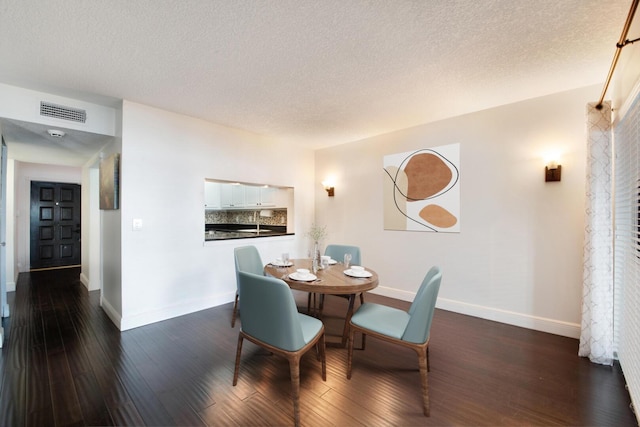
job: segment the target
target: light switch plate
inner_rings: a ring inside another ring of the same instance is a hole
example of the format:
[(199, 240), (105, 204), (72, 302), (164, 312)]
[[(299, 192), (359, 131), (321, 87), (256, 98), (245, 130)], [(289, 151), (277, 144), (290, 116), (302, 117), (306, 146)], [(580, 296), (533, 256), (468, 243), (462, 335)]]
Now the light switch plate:
[(143, 224), (142, 219), (133, 219), (133, 231), (138, 231), (142, 229)]

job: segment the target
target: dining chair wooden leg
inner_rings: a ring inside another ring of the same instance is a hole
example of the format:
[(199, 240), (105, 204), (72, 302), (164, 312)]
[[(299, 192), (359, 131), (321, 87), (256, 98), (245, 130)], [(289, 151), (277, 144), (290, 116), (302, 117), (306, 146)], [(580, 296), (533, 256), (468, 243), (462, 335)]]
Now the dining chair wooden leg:
[(237, 314), (238, 301), (239, 297), (238, 293), (236, 291), (232, 315), (231, 324), (232, 328), (234, 328)]
[(364, 293), (360, 293), (360, 303), (361, 305), (364, 304)]
[(355, 335), (355, 328), (351, 327), (350, 330), (348, 344), (347, 370), (347, 379), (351, 379), (352, 369), (353, 346)]
[(426, 352), (426, 358), (427, 368), (427, 372), (430, 372), (430, 368), (429, 351), (429, 347), (427, 347)]
[(236, 386), (238, 378), (242, 347), (243, 341), (243, 337), (241, 332), (238, 337), (238, 341), (237, 348), (235, 363), (233, 382), (233, 386)]
[(422, 389), (423, 405), (423, 412), (426, 417), (430, 416), (430, 405), (428, 391), (428, 383), (427, 360), (427, 352), (426, 348), (415, 349), (418, 354), (418, 358)]
[(290, 373), (292, 386), (292, 395), (294, 410), (294, 420), (295, 426), (300, 426), (300, 409), (299, 405), (300, 395), (300, 374), (299, 370), (300, 358), (298, 355), (293, 357), (289, 358), (290, 369)]
[(325, 336), (324, 331), (321, 336), (319, 341), (320, 345), (321, 360), (322, 366), (322, 377), (323, 381), (326, 381), (326, 349)]

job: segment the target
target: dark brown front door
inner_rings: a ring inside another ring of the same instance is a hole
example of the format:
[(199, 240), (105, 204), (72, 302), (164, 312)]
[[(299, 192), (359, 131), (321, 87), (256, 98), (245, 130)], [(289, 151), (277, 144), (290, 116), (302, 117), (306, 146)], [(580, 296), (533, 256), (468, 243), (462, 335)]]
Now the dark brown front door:
[(80, 236), (81, 186), (76, 184), (31, 181), (30, 230), (30, 269), (79, 265), (81, 261)]

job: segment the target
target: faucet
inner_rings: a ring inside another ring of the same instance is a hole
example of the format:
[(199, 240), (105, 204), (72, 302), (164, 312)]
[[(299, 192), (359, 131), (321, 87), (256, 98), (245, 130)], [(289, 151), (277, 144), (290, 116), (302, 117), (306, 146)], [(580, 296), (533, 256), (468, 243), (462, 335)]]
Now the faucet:
[(257, 233), (261, 232), (260, 231), (260, 216), (259, 211), (255, 211), (254, 214), (254, 218), (256, 222)]

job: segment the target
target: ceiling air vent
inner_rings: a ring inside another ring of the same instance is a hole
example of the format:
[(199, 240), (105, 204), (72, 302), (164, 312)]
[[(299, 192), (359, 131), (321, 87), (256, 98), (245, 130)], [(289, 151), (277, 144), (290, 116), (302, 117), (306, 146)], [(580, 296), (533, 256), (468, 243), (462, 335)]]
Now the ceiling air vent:
[(78, 109), (59, 105), (47, 102), (40, 102), (40, 115), (43, 116), (50, 117), (82, 123), (86, 123), (86, 110)]

